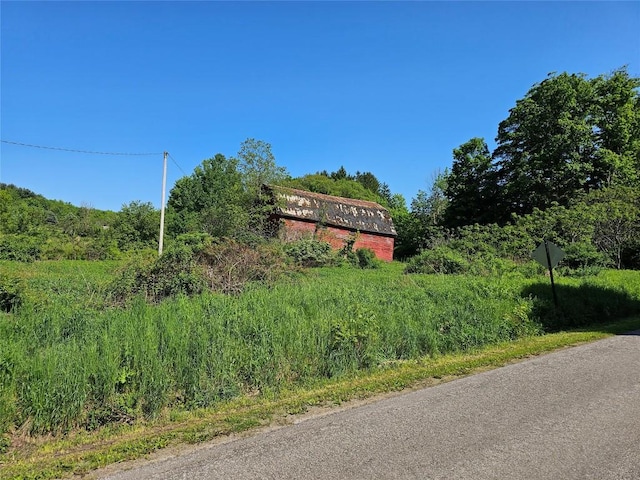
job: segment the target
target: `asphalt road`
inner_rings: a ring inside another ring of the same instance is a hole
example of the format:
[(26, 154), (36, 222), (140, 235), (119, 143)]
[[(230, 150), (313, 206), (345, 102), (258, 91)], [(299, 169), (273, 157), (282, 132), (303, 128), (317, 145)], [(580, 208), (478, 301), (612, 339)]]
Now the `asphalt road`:
[(474, 479), (640, 480), (640, 331), (554, 353), (447, 383), (322, 416), (305, 418), (292, 425), (223, 443), (201, 446), (174, 456), (163, 455), (153, 460), (126, 465), (105, 477), (112, 480), (139, 479)]

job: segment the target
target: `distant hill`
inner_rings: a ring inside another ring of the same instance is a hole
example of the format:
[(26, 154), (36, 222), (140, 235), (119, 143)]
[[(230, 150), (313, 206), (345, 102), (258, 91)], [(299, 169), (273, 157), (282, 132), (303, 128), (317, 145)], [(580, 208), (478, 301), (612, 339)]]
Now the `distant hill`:
[(75, 206), (67, 202), (49, 199), (28, 189), (9, 184), (1, 183), (0, 188), (0, 259), (9, 260), (30, 261), (42, 259), (104, 259), (118, 257), (123, 244), (119, 240), (119, 234), (123, 229), (122, 216), (118, 212), (99, 210), (86, 206)]

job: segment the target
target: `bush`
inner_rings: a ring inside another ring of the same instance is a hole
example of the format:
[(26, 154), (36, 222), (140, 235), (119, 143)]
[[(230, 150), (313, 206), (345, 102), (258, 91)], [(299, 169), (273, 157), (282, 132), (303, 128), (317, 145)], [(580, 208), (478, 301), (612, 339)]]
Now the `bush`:
[(195, 262), (193, 249), (184, 245), (178, 245), (169, 249), (161, 256), (154, 259), (154, 254), (148, 253), (134, 257), (117, 275), (108, 287), (114, 303), (123, 305), (137, 295), (143, 295), (147, 301), (156, 303), (168, 297), (181, 294), (190, 295), (202, 292), (206, 287), (206, 283), (203, 271)]
[(365, 269), (380, 268), (380, 261), (377, 259), (373, 250), (366, 248), (361, 248), (356, 251), (357, 265), (361, 268)]
[(261, 281), (271, 282), (286, 270), (286, 261), (280, 250), (269, 244), (250, 246), (231, 239), (226, 239), (216, 243), (202, 241), (188, 242), (192, 244), (175, 244), (166, 250), (162, 256), (154, 259), (153, 254), (136, 257), (122, 269), (108, 288), (114, 303), (123, 305), (136, 295), (143, 295), (148, 302), (157, 303), (166, 298), (181, 295), (191, 296), (199, 294), (208, 289), (223, 293), (240, 293), (248, 282)]
[(200, 252), (213, 243), (213, 237), (207, 233), (201, 232), (192, 232), (190, 233), (184, 233), (176, 238), (175, 243), (178, 245), (184, 245), (191, 248), (195, 252)]
[(470, 269), (470, 263), (459, 253), (446, 246), (441, 246), (431, 250), (426, 250), (411, 259), (407, 264), (405, 269), (405, 273), (442, 274), (456, 274), (468, 272)]
[(331, 247), (328, 243), (309, 238), (310, 239), (302, 239), (286, 244), (284, 248), (285, 253), (298, 265), (305, 267), (316, 267), (328, 265), (332, 263)]
[(546, 268), (534, 260), (531, 260), (527, 262), (517, 266), (517, 272), (525, 278), (534, 278), (538, 276), (543, 275), (547, 272)]
[(206, 287), (203, 269), (198, 264), (196, 261), (194, 250), (186, 245), (177, 245), (164, 252), (155, 262), (150, 271), (149, 283), (151, 296), (153, 301), (159, 301), (165, 298), (182, 294), (190, 296), (196, 294), (201, 293)]
[(467, 257), (467, 261), (469, 262), (469, 268), (468, 273), (483, 276), (490, 276), (488, 275), (498, 276), (518, 271), (518, 267), (514, 260), (502, 258), (490, 253), (486, 253)]
[(226, 239), (205, 249), (198, 255), (198, 262), (203, 268), (206, 281), (211, 290), (229, 294), (241, 292), (247, 283), (258, 281), (269, 283), (273, 281), (287, 270), (285, 258), (280, 249), (273, 244), (249, 245), (230, 239)]
[(566, 245), (563, 249), (566, 255), (561, 262), (561, 265), (570, 269), (583, 269), (587, 267), (606, 267), (608, 262), (607, 257), (601, 252), (590, 242), (576, 242)]
[(0, 234), (0, 260), (10, 260), (22, 262), (32, 262), (40, 259), (41, 251), (38, 240), (34, 237), (27, 235), (4, 235)]

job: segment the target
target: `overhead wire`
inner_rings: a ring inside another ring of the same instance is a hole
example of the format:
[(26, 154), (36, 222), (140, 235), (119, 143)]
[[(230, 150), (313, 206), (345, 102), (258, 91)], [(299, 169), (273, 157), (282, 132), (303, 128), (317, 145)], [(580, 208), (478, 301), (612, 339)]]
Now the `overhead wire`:
[(187, 174), (181, 167), (169, 152), (167, 152), (167, 153), (169, 157), (181, 172), (186, 176), (187, 176)]
[(162, 155), (163, 152), (140, 153), (124, 152), (108, 152), (85, 150), (73, 149), (69, 148), (46, 146), (38, 145), (6, 140), (0, 140), (0, 142), (14, 145), (35, 148), (52, 150), (79, 153), (101, 155), (126, 156), (149, 156)]
[[(165, 152), (146, 152), (142, 153), (126, 152), (108, 152), (89, 150), (71, 149), (71, 148), (47, 146), (31, 144), (7, 140), (0, 140), (0, 142), (13, 145), (27, 147), (52, 150), (77, 153), (100, 155), (129, 156), (150, 156), (163, 155)], [(166, 151), (166, 153), (179, 170), (186, 176), (187, 174), (170, 153)]]

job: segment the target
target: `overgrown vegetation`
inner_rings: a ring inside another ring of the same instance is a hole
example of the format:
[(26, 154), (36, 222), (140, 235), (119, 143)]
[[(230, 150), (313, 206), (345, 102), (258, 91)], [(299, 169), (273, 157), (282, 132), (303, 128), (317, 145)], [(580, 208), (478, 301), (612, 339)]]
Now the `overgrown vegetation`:
[(217, 437), (271, 423), (281, 424), (291, 421), (292, 415), (305, 412), (310, 407), (327, 409), (350, 400), (369, 398), (381, 393), (430, 385), (504, 365), (516, 359), (521, 359), (558, 349), (604, 338), (610, 335), (628, 331), (640, 327), (640, 316), (590, 329), (525, 338), (479, 349), (471, 353), (446, 355), (436, 359), (426, 358), (385, 364), (384, 368), (359, 372), (336, 379), (322, 380), (312, 384), (263, 395), (239, 398), (219, 403), (213, 408), (190, 411), (171, 411), (165, 420), (104, 428), (91, 432), (75, 432), (65, 436), (48, 437), (21, 444), (19, 450), (14, 447), (10, 448), (5, 458), (11, 458), (0, 470), (0, 479), (29, 478), (53, 479), (74, 475), (81, 475), (112, 463), (135, 459), (169, 446), (207, 441)]
[[(207, 407), (236, 396), (268, 392), (377, 367), (392, 361), (438, 356), (585, 322), (606, 321), (640, 311), (640, 279), (636, 273), (607, 271), (596, 277), (558, 280), (561, 311), (554, 310), (545, 277), (527, 278), (516, 270), (511, 275), (500, 277), (404, 275), (402, 263), (369, 270), (334, 267), (274, 282), (270, 287), (252, 283), (235, 296), (206, 291), (190, 298), (180, 294), (153, 306), (144, 300), (149, 291), (138, 291), (125, 308), (104, 308), (104, 303), (85, 300), (110, 287), (69, 271), (66, 279), (76, 278), (76, 285), (67, 285), (69, 294), (55, 295), (56, 282), (42, 283), (38, 270), (49, 264), (37, 263), (14, 270), (14, 276), (25, 282), (25, 298), (30, 300), (34, 288), (49, 300), (45, 303), (29, 300), (11, 314), (0, 317), (0, 415), (4, 432), (58, 433), (76, 429), (93, 429), (109, 423), (128, 423), (159, 416), (167, 409)], [(208, 254), (229, 258), (229, 249), (244, 248), (232, 242), (228, 247), (212, 246)], [(190, 258), (177, 251), (172, 268)], [(157, 261), (146, 272), (159, 272), (164, 263)], [(168, 293), (161, 284), (154, 284), (150, 291)], [(168, 278), (179, 277), (181, 272), (170, 270)], [(67, 269), (80, 268), (69, 262)]]

